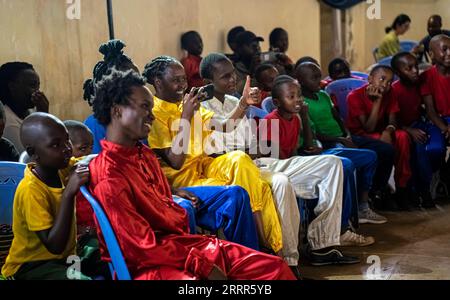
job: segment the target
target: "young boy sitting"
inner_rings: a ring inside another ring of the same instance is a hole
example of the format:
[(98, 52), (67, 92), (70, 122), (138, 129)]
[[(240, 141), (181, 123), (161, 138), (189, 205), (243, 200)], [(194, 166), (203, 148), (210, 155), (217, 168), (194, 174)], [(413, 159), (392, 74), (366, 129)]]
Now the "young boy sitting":
[[(369, 191), (372, 187), (372, 183), (377, 165), (377, 156), (374, 151), (363, 149), (359, 149), (352, 141), (349, 131), (345, 127), (338, 113), (335, 109), (328, 94), (320, 88), (320, 81), (322, 76), (320, 68), (315, 64), (307, 62), (299, 65), (296, 69), (295, 74), (302, 88), (302, 93), (304, 97), (304, 102), (308, 105), (309, 117), (315, 130), (318, 139), (323, 145), (323, 153), (349, 159), (351, 167), (350, 174), (357, 170), (357, 184), (358, 188), (356, 193), (350, 191), (354, 191), (354, 185), (353, 176), (349, 176), (350, 189), (344, 188), (344, 194), (357, 194), (359, 201), (359, 223), (368, 223), (381, 224), (387, 221), (384, 217), (379, 215), (371, 210), (369, 206)], [(355, 202), (355, 198), (350, 202)]]
[(365, 80), (364, 78), (357, 76), (351, 74), (350, 65), (348, 61), (342, 58), (335, 58), (329, 63), (328, 67), (329, 79), (325, 80), (327, 85), (334, 81), (342, 79), (351, 78), (363, 80)]
[[(13, 213), (13, 225), (14, 239), (8, 256), (2, 270), (2, 275), (7, 278), (26, 279), (68, 279), (69, 256), (76, 254), (76, 235), (74, 199), (81, 185), (85, 184), (89, 178), (89, 171), (87, 166), (78, 165), (72, 173), (73, 168), (76, 161), (72, 158), (72, 148), (67, 131), (63, 123), (54, 116), (44, 113), (35, 113), (26, 118), (21, 127), (21, 140), (27, 152), (35, 162), (28, 165), (25, 172), (24, 179), (20, 182), (15, 195)], [(74, 270), (70, 279), (89, 279), (86, 275)], [(83, 264), (82, 259), (81, 272), (88, 266)]]
[(107, 129), (106, 139), (102, 141), (103, 151), (90, 164), (91, 173), (90, 190), (99, 201), (108, 216), (132, 276), (135, 279), (247, 279), (259, 280), (296, 279), (288, 267), (280, 258), (262, 253), (236, 244), (208, 236), (188, 234), (188, 223), (185, 211), (173, 201), (170, 187), (156, 156), (149, 148), (138, 142), (148, 136), (155, 118), (152, 112), (153, 106), (153, 96), (145, 86), (146, 80), (133, 71), (125, 72), (115, 71), (110, 75), (105, 77), (98, 83), (93, 104), (95, 116)]
[(201, 37), (199, 33), (195, 31), (190, 31), (185, 33), (181, 37), (181, 48), (187, 52), (187, 56), (180, 61), (184, 67), (186, 72), (189, 90), (193, 87), (200, 87), (204, 85), (202, 78), (200, 76), (199, 69), (200, 63), (202, 59), (201, 55), (203, 50), (203, 43)]
[(394, 73), (391, 67), (379, 65), (371, 70), (368, 80), (368, 84), (351, 92), (348, 96), (348, 117), (346, 121), (346, 126), (353, 135), (368, 137), (393, 145), (395, 149), (395, 180), (397, 192), (397, 201), (400, 208), (406, 210), (410, 209), (409, 197), (407, 190), (407, 186), (411, 177), (410, 158), (410, 139), (408, 133), (398, 128), (396, 116), (399, 110), (397, 100), (391, 88)]
[[(414, 145), (411, 152), (413, 159), (410, 161), (413, 168), (413, 177), (418, 194), (422, 200), (421, 206), (427, 208), (434, 207), (434, 203), (431, 197), (430, 188), (433, 173), (440, 169), (446, 150), (445, 145), (441, 143), (437, 143), (442, 147), (430, 147), (432, 143), (428, 136), (432, 138), (436, 136), (430, 131), (431, 125), (422, 121), (423, 110), (422, 107), (422, 98), (420, 92), (420, 86), (424, 76), (419, 76), (419, 68), (417, 58), (409, 52), (402, 52), (395, 55), (392, 59), (391, 65), (397, 75), (400, 79), (392, 84), (392, 88), (399, 106), (398, 118), (399, 126), (409, 134)], [(440, 135), (436, 137), (439, 139)]]
[[(445, 147), (445, 139), (448, 145), (450, 141), (450, 37), (446, 35), (442, 34), (432, 38), (430, 42), (430, 55), (432, 60), (436, 65), (424, 73), (424, 81), (421, 87), (421, 94), (426, 107), (427, 114), (430, 121), (440, 130), (443, 137), (441, 144)], [(450, 160), (449, 159), (441, 173), (441, 179), (445, 182), (450, 182)]]

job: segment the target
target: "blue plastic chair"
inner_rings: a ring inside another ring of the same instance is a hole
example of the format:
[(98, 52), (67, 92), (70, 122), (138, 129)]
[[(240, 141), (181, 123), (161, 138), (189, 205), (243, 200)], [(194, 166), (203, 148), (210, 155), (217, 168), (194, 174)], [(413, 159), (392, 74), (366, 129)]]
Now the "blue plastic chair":
[(12, 225), (13, 206), (14, 196), (18, 185), (24, 176), (24, 172), (26, 165), (21, 163), (11, 162), (0, 162), (0, 224)]
[(270, 113), (276, 109), (276, 107), (273, 102), (272, 97), (268, 97), (264, 99), (261, 106), (267, 113)]
[(391, 66), (391, 62), (393, 57), (392, 56), (388, 56), (388, 57), (383, 58), (378, 61), (378, 65), (380, 65)]
[(351, 71), (351, 75), (356, 76), (363, 78), (367, 80), (369, 76), (367, 73), (365, 73), (357, 71)]
[(347, 99), (348, 94), (353, 90), (363, 86), (368, 83), (366, 82), (368, 81), (351, 78), (347, 79), (343, 79), (335, 81), (331, 83), (327, 86), (325, 90), (330, 96), (333, 95), (335, 96), (337, 100), (338, 108), (340, 115), (343, 120), (346, 120), (348, 114)]
[(118, 280), (131, 280), (131, 277), (125, 262), (122, 252), (118, 243), (114, 232), (106, 215), (100, 205), (97, 201), (89, 192), (86, 186), (82, 186), (80, 190), (84, 197), (85, 197), (92, 207), (101, 229), (105, 242), (112, 261), (112, 267), (110, 263), (111, 274), (114, 279), (114, 273), (116, 273)]
[(250, 119), (263, 119), (268, 113), (264, 110), (254, 106), (250, 105), (246, 114), (247, 118)]
[(420, 44), (416, 41), (410, 40), (402, 40), (404, 41), (400, 41), (400, 45), (401, 51), (409, 52), (413, 51), (411, 50), (418, 45)]

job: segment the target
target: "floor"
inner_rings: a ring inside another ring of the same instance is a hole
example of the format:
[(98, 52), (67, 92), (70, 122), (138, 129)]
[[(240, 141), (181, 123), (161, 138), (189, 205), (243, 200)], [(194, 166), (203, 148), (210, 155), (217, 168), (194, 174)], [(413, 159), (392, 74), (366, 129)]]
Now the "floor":
[(346, 247), (340, 249), (346, 254), (359, 257), (362, 263), (345, 266), (334, 266), (314, 267), (310, 265), (301, 265), (300, 270), (305, 278), (333, 280), (359, 280), (363, 279), (392, 280), (410, 279), (415, 280), (450, 280), (450, 201), (441, 201), (436, 209), (430, 210), (420, 210), (409, 212), (382, 212), (389, 219), (388, 223), (381, 225), (361, 225), (359, 232), (366, 235), (372, 235), (377, 240), (374, 245), (366, 247)]

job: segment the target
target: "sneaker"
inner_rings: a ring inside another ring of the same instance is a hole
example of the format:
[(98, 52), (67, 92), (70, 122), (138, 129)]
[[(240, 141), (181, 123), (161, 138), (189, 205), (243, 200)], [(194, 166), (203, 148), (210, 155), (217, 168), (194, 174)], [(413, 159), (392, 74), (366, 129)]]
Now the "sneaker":
[(361, 212), (360, 210), (358, 213), (359, 223), (362, 224), (370, 223), (371, 224), (383, 224), (387, 222), (387, 218), (378, 214), (371, 209), (369, 208)]
[(343, 254), (343, 253), (336, 249), (332, 249), (328, 251), (323, 253), (313, 251), (310, 255), (310, 261), (311, 265), (316, 266), (320, 266), (336, 264), (355, 264), (360, 262), (360, 260), (356, 257), (347, 256)]
[(360, 247), (367, 246), (371, 245), (375, 243), (375, 239), (373, 237), (369, 236), (366, 237), (362, 235), (356, 234), (356, 233), (349, 230), (347, 230), (340, 238), (340, 245), (343, 246), (358, 246)]

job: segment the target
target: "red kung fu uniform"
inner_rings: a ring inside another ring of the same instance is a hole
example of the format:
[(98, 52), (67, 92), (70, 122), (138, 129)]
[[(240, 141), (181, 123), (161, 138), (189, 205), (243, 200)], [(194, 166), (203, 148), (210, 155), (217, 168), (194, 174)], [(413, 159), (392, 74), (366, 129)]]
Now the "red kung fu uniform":
[[(160, 279), (164, 280), (197, 279), (206, 279), (215, 263), (230, 279), (245, 280), (283, 280), (295, 278), (288, 266), (281, 258), (255, 251), (246, 247), (209, 236), (188, 234), (188, 221), (186, 212), (172, 200), (171, 190), (155, 155), (147, 146), (126, 147), (103, 140), (101, 142), (103, 151), (90, 163), (91, 179), (89, 188), (94, 197), (99, 201), (109, 219), (123, 253), (127, 265), (131, 274), (134, 279)], [(102, 256), (105, 260), (110, 261), (101, 232), (98, 232)]]

